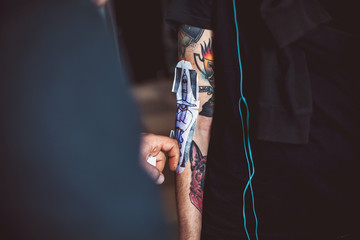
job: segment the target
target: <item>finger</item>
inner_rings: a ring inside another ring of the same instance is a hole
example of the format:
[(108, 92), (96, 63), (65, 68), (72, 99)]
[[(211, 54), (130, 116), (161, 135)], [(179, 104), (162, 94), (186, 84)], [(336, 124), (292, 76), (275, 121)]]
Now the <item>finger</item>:
[(162, 140), (161, 138), (162, 136), (155, 135), (150, 133), (142, 133), (142, 142), (141, 149), (143, 153), (143, 155), (150, 156), (148, 155), (154, 156), (158, 155), (161, 150)]
[(157, 184), (159, 184), (163, 183), (165, 179), (163, 174), (155, 167), (146, 162), (142, 162), (141, 164), (142, 166), (148, 174), (153, 181)]
[(171, 138), (163, 136), (160, 137), (162, 138), (158, 140), (161, 141), (162, 145), (161, 146), (161, 150), (166, 152), (168, 153), (169, 161), (169, 166), (170, 170), (174, 171), (176, 168), (178, 164), (180, 156), (180, 152), (177, 141)]
[(142, 155), (145, 157), (150, 156), (148, 155), (154, 156), (158, 155), (161, 151), (168, 152), (169, 162), (169, 166), (170, 170), (174, 171), (176, 168), (179, 160), (180, 154), (178, 143), (177, 141), (171, 138), (164, 136), (157, 135), (151, 134), (146, 133), (142, 134)]
[(156, 168), (161, 172), (162, 172), (165, 166), (166, 160), (166, 154), (165, 156), (164, 152), (160, 151), (158, 155), (156, 157)]
[(158, 178), (159, 179), (155, 180), (155, 183), (158, 184), (162, 184), (165, 180), (165, 178), (163, 174), (161, 173)]
[(157, 156), (161, 151), (162, 148), (161, 143), (157, 143), (157, 141), (153, 146), (149, 154), (149, 155), (153, 156)]
[(150, 155), (150, 153), (153, 147), (149, 138), (150, 134), (144, 133), (142, 133), (141, 136), (140, 152), (140, 156), (139, 156), (141, 161), (146, 161), (147, 159)]
[(169, 157), (168, 161), (169, 167), (171, 171), (175, 171), (178, 165), (179, 161), (180, 153), (173, 154), (173, 156), (169, 151), (168, 157)]

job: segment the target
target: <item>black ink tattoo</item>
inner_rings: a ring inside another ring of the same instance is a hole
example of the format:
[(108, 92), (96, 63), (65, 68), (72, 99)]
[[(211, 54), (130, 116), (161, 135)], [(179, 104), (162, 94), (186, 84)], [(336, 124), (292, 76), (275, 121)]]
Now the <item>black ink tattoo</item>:
[(202, 110), (199, 114), (199, 115), (207, 117), (213, 117), (214, 107), (211, 103), (211, 99), (208, 100), (210, 101), (207, 101), (204, 105), (203, 103)]
[[(213, 106), (210, 102), (210, 99), (209, 101), (208, 101), (202, 106), (202, 110), (199, 114), (203, 116), (210, 117), (214, 116), (213, 115), (213, 111), (214, 107)], [(207, 93), (208, 95), (212, 95), (214, 92), (213, 88), (210, 86), (199, 86), (199, 91), (200, 93), (203, 92)]]
[(203, 195), (205, 176), (206, 164), (207, 156), (203, 156), (199, 148), (193, 140), (191, 146), (190, 150), (191, 174), (191, 178), (190, 191), (189, 195), (191, 203), (202, 213)]
[(183, 58), (185, 57), (185, 49), (193, 43), (197, 43), (200, 39), (203, 34), (204, 31), (205, 30), (200, 28), (187, 25), (181, 25), (181, 26), (179, 30), (179, 43), (178, 45), (179, 49), (179, 53), (182, 59)]
[(200, 92), (205, 92), (209, 95), (213, 94), (213, 88), (210, 86), (199, 86), (199, 92), (202, 93)]

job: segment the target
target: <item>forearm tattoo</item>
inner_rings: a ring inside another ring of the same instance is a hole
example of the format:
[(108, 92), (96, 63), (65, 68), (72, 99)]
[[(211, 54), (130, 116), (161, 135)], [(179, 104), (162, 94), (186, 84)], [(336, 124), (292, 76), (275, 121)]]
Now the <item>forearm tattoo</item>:
[(200, 150), (196, 143), (193, 140), (190, 151), (191, 172), (191, 176), (190, 191), (189, 195), (191, 203), (202, 213), (203, 195), (204, 184), (205, 176), (206, 164), (207, 156), (203, 156), (203, 155)]
[[(198, 114), (207, 117), (212, 117), (215, 101), (215, 96), (214, 91), (215, 87), (214, 70), (213, 45), (213, 39), (209, 38), (208, 40), (203, 42), (204, 43), (199, 43), (201, 47), (201, 53), (194, 53), (193, 55), (195, 64), (199, 72), (202, 73), (202, 77), (209, 82), (210, 86), (199, 86), (199, 92), (205, 92), (209, 95), (212, 95), (210, 99), (202, 106), (202, 111)], [(181, 25), (179, 32), (179, 39), (178, 48), (179, 56), (182, 60), (185, 58), (186, 49), (193, 44), (198, 44), (198, 43), (203, 35), (205, 30), (197, 27), (186, 25)]]
[(184, 170), (189, 158), (189, 154), (193, 137), (195, 130), (198, 115), (199, 103), (200, 105), (198, 90), (198, 79), (196, 70), (192, 67), (191, 63), (187, 61), (181, 60), (177, 65), (175, 70), (175, 74), (172, 92), (176, 93), (177, 105), (177, 109), (175, 129), (175, 137), (178, 141), (180, 153), (180, 157), (178, 165), (176, 172), (179, 174)]
[(194, 43), (197, 43), (200, 39), (203, 34), (204, 31), (205, 30), (200, 28), (187, 25), (181, 25), (180, 29), (179, 30), (179, 42), (178, 46), (179, 46), (178, 52), (179, 52), (181, 58), (184, 58), (185, 56), (185, 51), (187, 47)]
[(210, 83), (211, 87), (209, 86), (211, 90), (210, 94), (212, 94), (212, 97), (203, 105), (202, 110), (199, 114), (200, 115), (208, 117), (212, 117), (213, 116), (213, 112), (215, 101), (215, 97), (214, 90), (215, 86), (214, 71), (214, 60), (213, 56), (212, 39), (209, 39), (208, 43), (204, 42), (201, 46), (201, 55), (197, 53), (194, 53), (194, 57), (195, 63), (198, 69), (203, 75), (206, 80)]
[(209, 95), (213, 94), (213, 88), (210, 86), (199, 86), (199, 91), (200, 93), (203, 92), (207, 93)]

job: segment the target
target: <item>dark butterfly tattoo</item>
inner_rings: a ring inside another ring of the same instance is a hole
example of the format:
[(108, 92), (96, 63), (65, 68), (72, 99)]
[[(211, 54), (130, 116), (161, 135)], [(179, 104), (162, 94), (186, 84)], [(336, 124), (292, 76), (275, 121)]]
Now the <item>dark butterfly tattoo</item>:
[(191, 172), (192, 170), (191, 177), (190, 191), (189, 195), (191, 203), (202, 213), (203, 195), (204, 184), (205, 176), (206, 164), (207, 156), (203, 156), (199, 148), (196, 143), (192, 141), (190, 152)]

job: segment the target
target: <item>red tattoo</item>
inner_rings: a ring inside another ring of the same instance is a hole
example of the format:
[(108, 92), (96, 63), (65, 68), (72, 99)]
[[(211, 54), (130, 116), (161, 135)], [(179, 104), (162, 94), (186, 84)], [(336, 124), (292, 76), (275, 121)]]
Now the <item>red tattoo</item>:
[(206, 164), (207, 156), (203, 156), (199, 148), (195, 142), (193, 140), (191, 147), (190, 152), (191, 172), (192, 170), (191, 178), (190, 191), (189, 195), (191, 203), (202, 213), (203, 193)]

